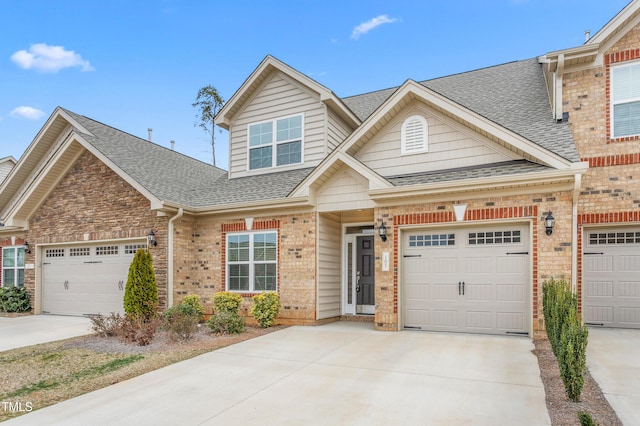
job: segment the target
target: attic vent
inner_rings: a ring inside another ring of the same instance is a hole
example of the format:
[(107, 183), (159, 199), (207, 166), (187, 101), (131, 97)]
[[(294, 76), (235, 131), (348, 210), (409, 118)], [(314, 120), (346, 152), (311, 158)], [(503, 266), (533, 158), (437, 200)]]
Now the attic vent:
[(428, 124), (425, 118), (421, 116), (415, 115), (406, 119), (402, 125), (401, 134), (401, 155), (407, 155), (422, 152), (426, 152), (428, 149)]

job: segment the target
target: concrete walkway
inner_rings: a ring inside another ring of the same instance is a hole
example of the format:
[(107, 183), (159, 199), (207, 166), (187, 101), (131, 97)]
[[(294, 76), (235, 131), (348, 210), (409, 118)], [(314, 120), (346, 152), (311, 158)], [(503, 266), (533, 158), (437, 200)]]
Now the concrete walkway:
[(292, 327), (218, 350), (13, 419), (7, 425), (258, 425), (515, 425), (550, 425), (536, 357), (531, 353), (533, 342), (526, 338), (416, 332), (375, 332), (369, 324), (340, 322), (316, 327)]
[(90, 328), (91, 323), (90, 319), (83, 317), (60, 316), (50, 315), (31, 315), (11, 318), (5, 317), (0, 317), (0, 351), (4, 351), (8, 350), (52, 341), (61, 340), (93, 333)]
[(587, 364), (592, 376), (599, 385), (606, 398), (624, 425), (637, 425), (640, 418), (640, 363), (638, 359), (640, 352), (640, 330), (590, 328), (587, 349)]

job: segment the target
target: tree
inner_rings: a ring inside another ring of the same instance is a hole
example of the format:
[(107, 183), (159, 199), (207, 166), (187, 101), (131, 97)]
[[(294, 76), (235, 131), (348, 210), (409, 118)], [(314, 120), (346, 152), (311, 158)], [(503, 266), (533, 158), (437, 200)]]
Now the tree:
[(124, 302), (124, 309), (126, 314), (141, 317), (146, 320), (150, 319), (155, 312), (156, 306), (158, 302), (158, 295), (157, 284), (152, 262), (152, 257), (148, 250), (140, 249), (136, 253), (129, 269), (128, 277), (125, 289)]
[(213, 165), (216, 166), (215, 147), (215, 125), (214, 120), (215, 116), (222, 107), (225, 101), (218, 93), (217, 89), (214, 86), (208, 85), (199, 90), (195, 102), (191, 105), (198, 109), (199, 113), (195, 116), (200, 120), (195, 124), (210, 134), (211, 138), (212, 154)]

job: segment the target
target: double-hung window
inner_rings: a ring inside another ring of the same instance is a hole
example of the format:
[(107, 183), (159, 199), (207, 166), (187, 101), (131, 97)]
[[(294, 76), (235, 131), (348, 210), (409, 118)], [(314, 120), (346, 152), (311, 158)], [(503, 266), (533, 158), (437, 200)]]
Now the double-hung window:
[(25, 252), (22, 247), (6, 247), (2, 249), (2, 287), (24, 287), (24, 260)]
[(302, 162), (302, 155), (303, 115), (297, 115), (289, 117), (282, 118), (249, 125), (248, 130), (249, 168), (250, 170), (297, 164)]
[(277, 232), (273, 231), (262, 232), (238, 233), (228, 234), (226, 251), (227, 291), (251, 292), (277, 291)]
[(636, 62), (631, 64), (627, 64), (611, 67), (611, 125), (613, 138), (617, 138), (631, 136), (640, 135), (640, 62)]

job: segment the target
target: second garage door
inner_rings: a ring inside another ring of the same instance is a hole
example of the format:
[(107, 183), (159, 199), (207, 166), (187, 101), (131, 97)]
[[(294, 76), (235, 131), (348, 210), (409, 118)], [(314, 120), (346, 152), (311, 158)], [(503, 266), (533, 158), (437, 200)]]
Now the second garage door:
[(42, 268), (43, 272), (42, 283), (43, 294), (42, 305), (43, 313), (70, 315), (108, 314), (114, 312), (123, 313), (123, 301), (129, 266), (137, 249), (147, 247), (143, 242), (109, 242), (89, 245), (48, 247), (43, 250)]
[(510, 225), (501, 227), (481, 228), (462, 228), (447, 230), (428, 229), (404, 232), (402, 242), (402, 277), (403, 324), (405, 328), (438, 331), (501, 334), (528, 335), (530, 328), (529, 290), (530, 276), (529, 232), (527, 225), (517, 226)]

